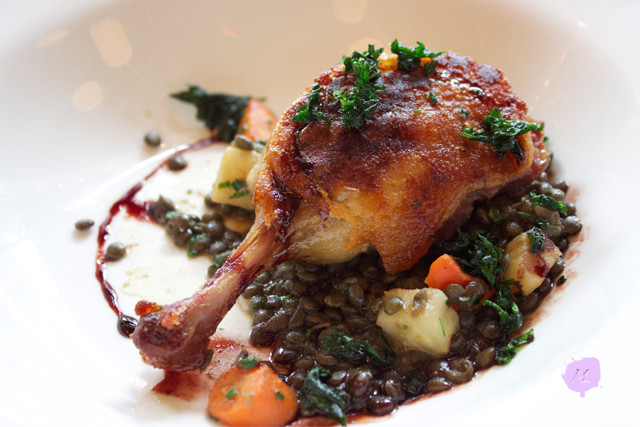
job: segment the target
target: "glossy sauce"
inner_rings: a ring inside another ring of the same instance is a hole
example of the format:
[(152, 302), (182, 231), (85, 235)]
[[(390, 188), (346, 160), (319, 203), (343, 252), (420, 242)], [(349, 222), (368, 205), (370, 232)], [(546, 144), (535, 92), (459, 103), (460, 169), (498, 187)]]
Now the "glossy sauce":
[[(105, 266), (109, 261), (106, 256), (105, 245), (111, 223), (118, 214), (123, 213), (140, 221), (155, 221), (148, 215), (147, 210), (152, 201), (136, 201), (135, 197), (147, 181), (160, 170), (167, 167), (167, 159), (159, 165), (140, 182), (135, 185), (110, 207), (107, 217), (100, 226), (97, 239), (98, 247), (96, 254), (96, 263), (95, 276), (100, 284), (104, 298), (112, 310), (118, 317), (117, 329), (120, 334), (128, 338), (133, 333), (137, 320), (133, 317), (123, 313), (118, 304), (118, 294), (111, 284), (106, 280), (104, 272)], [(194, 151), (211, 145), (219, 141), (207, 138), (176, 152), (175, 155), (190, 151)]]

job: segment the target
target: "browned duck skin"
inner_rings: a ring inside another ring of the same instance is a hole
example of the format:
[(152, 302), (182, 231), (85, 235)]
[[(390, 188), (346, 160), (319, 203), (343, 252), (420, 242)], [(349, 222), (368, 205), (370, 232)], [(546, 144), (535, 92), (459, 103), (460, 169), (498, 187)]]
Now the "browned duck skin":
[(384, 87), (376, 113), (359, 129), (349, 129), (342, 124), (338, 103), (332, 96), (333, 91), (354, 86), (354, 76), (345, 76), (342, 65), (329, 70), (315, 79), (321, 88), (321, 110), (330, 120), (330, 124), (321, 119), (306, 125), (292, 120), (299, 108), (308, 100), (308, 90), (283, 114), (268, 143), (255, 192), (257, 219), (246, 239), (211, 280), (191, 298), (165, 306), (148, 306), (140, 311), (141, 319), (132, 338), (147, 362), (159, 368), (178, 370), (194, 369), (202, 363), (210, 337), (224, 316), (247, 285), (258, 275), (278, 262), (292, 258), (310, 262), (336, 262), (348, 260), (371, 245), (379, 252), (387, 272), (397, 272), (409, 268), (422, 257), (436, 240), (447, 237), (470, 216), (474, 201), (493, 196), (508, 186), (524, 184), (536, 178), (547, 166), (550, 157), (543, 147), (541, 131), (517, 136), (523, 155), (522, 160), (508, 152), (500, 159), (489, 144), (468, 139), (460, 135), (463, 125), (477, 129), (495, 106), (507, 120), (527, 120), (527, 105), (515, 94), (499, 70), (454, 53), (439, 55), (436, 71), (427, 78), (416, 72), (398, 71), (395, 57), (383, 58), (379, 66), (382, 74), (375, 83)]

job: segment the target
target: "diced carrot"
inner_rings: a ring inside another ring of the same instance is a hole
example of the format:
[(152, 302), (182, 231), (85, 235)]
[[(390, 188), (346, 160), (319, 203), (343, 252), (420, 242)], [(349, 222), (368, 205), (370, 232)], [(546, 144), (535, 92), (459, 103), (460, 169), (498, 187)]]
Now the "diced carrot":
[(444, 254), (435, 260), (431, 265), (427, 276), (424, 282), (431, 288), (443, 289), (450, 284), (458, 284), (464, 287), (473, 280), (478, 280), (476, 278), (463, 271), (459, 263), (450, 255)]
[(237, 134), (245, 136), (250, 139), (256, 141), (265, 141), (270, 137), (277, 120), (276, 116), (262, 103), (253, 99), (250, 99), (243, 116), (239, 123)]
[(210, 415), (225, 424), (233, 426), (283, 426), (296, 415), (298, 408), (296, 392), (291, 388), (267, 365), (261, 364), (248, 370), (234, 366), (217, 378), (210, 393), (208, 408)]

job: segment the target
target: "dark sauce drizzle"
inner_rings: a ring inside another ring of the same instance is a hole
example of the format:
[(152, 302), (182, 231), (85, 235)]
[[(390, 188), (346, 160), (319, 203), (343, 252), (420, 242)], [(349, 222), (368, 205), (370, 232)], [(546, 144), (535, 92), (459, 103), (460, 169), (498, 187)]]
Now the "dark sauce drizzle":
[[(134, 331), (137, 323), (137, 319), (122, 312), (118, 303), (118, 294), (111, 284), (106, 279), (104, 273), (105, 265), (108, 261), (104, 247), (111, 223), (116, 216), (124, 210), (126, 214), (140, 221), (155, 222), (147, 211), (152, 201), (139, 201), (135, 199), (136, 194), (143, 188), (144, 184), (160, 170), (167, 167), (168, 158), (159, 165), (141, 181), (128, 190), (123, 196), (112, 205), (105, 220), (100, 225), (97, 239), (98, 247), (96, 255), (96, 263), (95, 276), (100, 284), (103, 296), (111, 309), (118, 316), (117, 330), (123, 336), (129, 338)], [(175, 155), (190, 151), (194, 151), (211, 145), (219, 141), (212, 138), (206, 138), (177, 151)]]

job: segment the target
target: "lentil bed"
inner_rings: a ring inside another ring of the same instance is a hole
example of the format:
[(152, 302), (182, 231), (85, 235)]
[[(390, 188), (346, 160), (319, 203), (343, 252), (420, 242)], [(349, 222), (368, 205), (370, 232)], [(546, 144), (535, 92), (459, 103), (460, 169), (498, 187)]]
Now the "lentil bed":
[[(403, 402), (422, 395), (437, 393), (471, 380), (476, 372), (496, 364), (497, 350), (509, 339), (500, 329), (498, 314), (493, 308), (485, 306), (476, 311), (464, 308), (459, 313), (460, 330), (452, 337), (450, 354), (441, 358), (434, 358), (416, 351), (396, 354), (394, 365), (382, 368), (365, 355), (346, 358), (337, 356), (328, 351), (323, 342), (335, 330), (371, 345), (381, 354), (393, 354), (389, 343), (375, 323), (378, 312), (384, 310), (391, 314), (396, 308), (393, 299), (383, 305), (381, 297), (385, 290), (393, 288), (422, 288), (430, 264), (443, 250), (435, 246), (421, 261), (408, 271), (394, 275), (385, 273), (378, 254), (371, 250), (346, 263), (329, 265), (315, 265), (287, 261), (262, 274), (246, 288), (242, 296), (248, 300), (254, 322), (250, 338), (255, 345), (272, 347), (271, 360), (288, 384), (299, 391), (309, 370), (319, 365), (330, 371), (327, 384), (352, 396), (346, 411), (353, 413), (387, 414)], [(496, 246), (504, 249), (509, 239), (537, 225), (564, 253), (569, 245), (569, 237), (578, 233), (582, 226), (573, 203), (566, 203), (567, 211), (562, 214), (531, 202), (530, 191), (564, 202), (568, 186), (565, 181), (552, 179), (552, 173), (544, 173), (530, 185), (516, 187), (476, 207), (473, 216), (463, 227), (464, 232), (479, 229), (496, 236)], [(225, 228), (222, 220), (225, 215), (252, 216), (247, 211), (206, 201), (210, 211), (199, 217), (178, 212), (170, 201), (161, 198), (148, 209), (154, 219), (163, 226), (177, 245), (188, 249), (190, 257), (205, 253), (215, 259), (209, 270), (209, 276), (221, 265), (229, 252), (239, 244), (243, 236)], [(550, 270), (542, 285), (525, 298), (516, 299), (520, 311), (525, 314), (534, 311), (553, 287), (563, 282), (564, 263), (562, 257)], [(462, 302), (466, 293), (477, 293), (481, 297), (486, 289), (478, 282), (464, 289), (456, 284), (444, 289), (450, 301)], [(303, 410), (302, 415), (314, 415)]]

